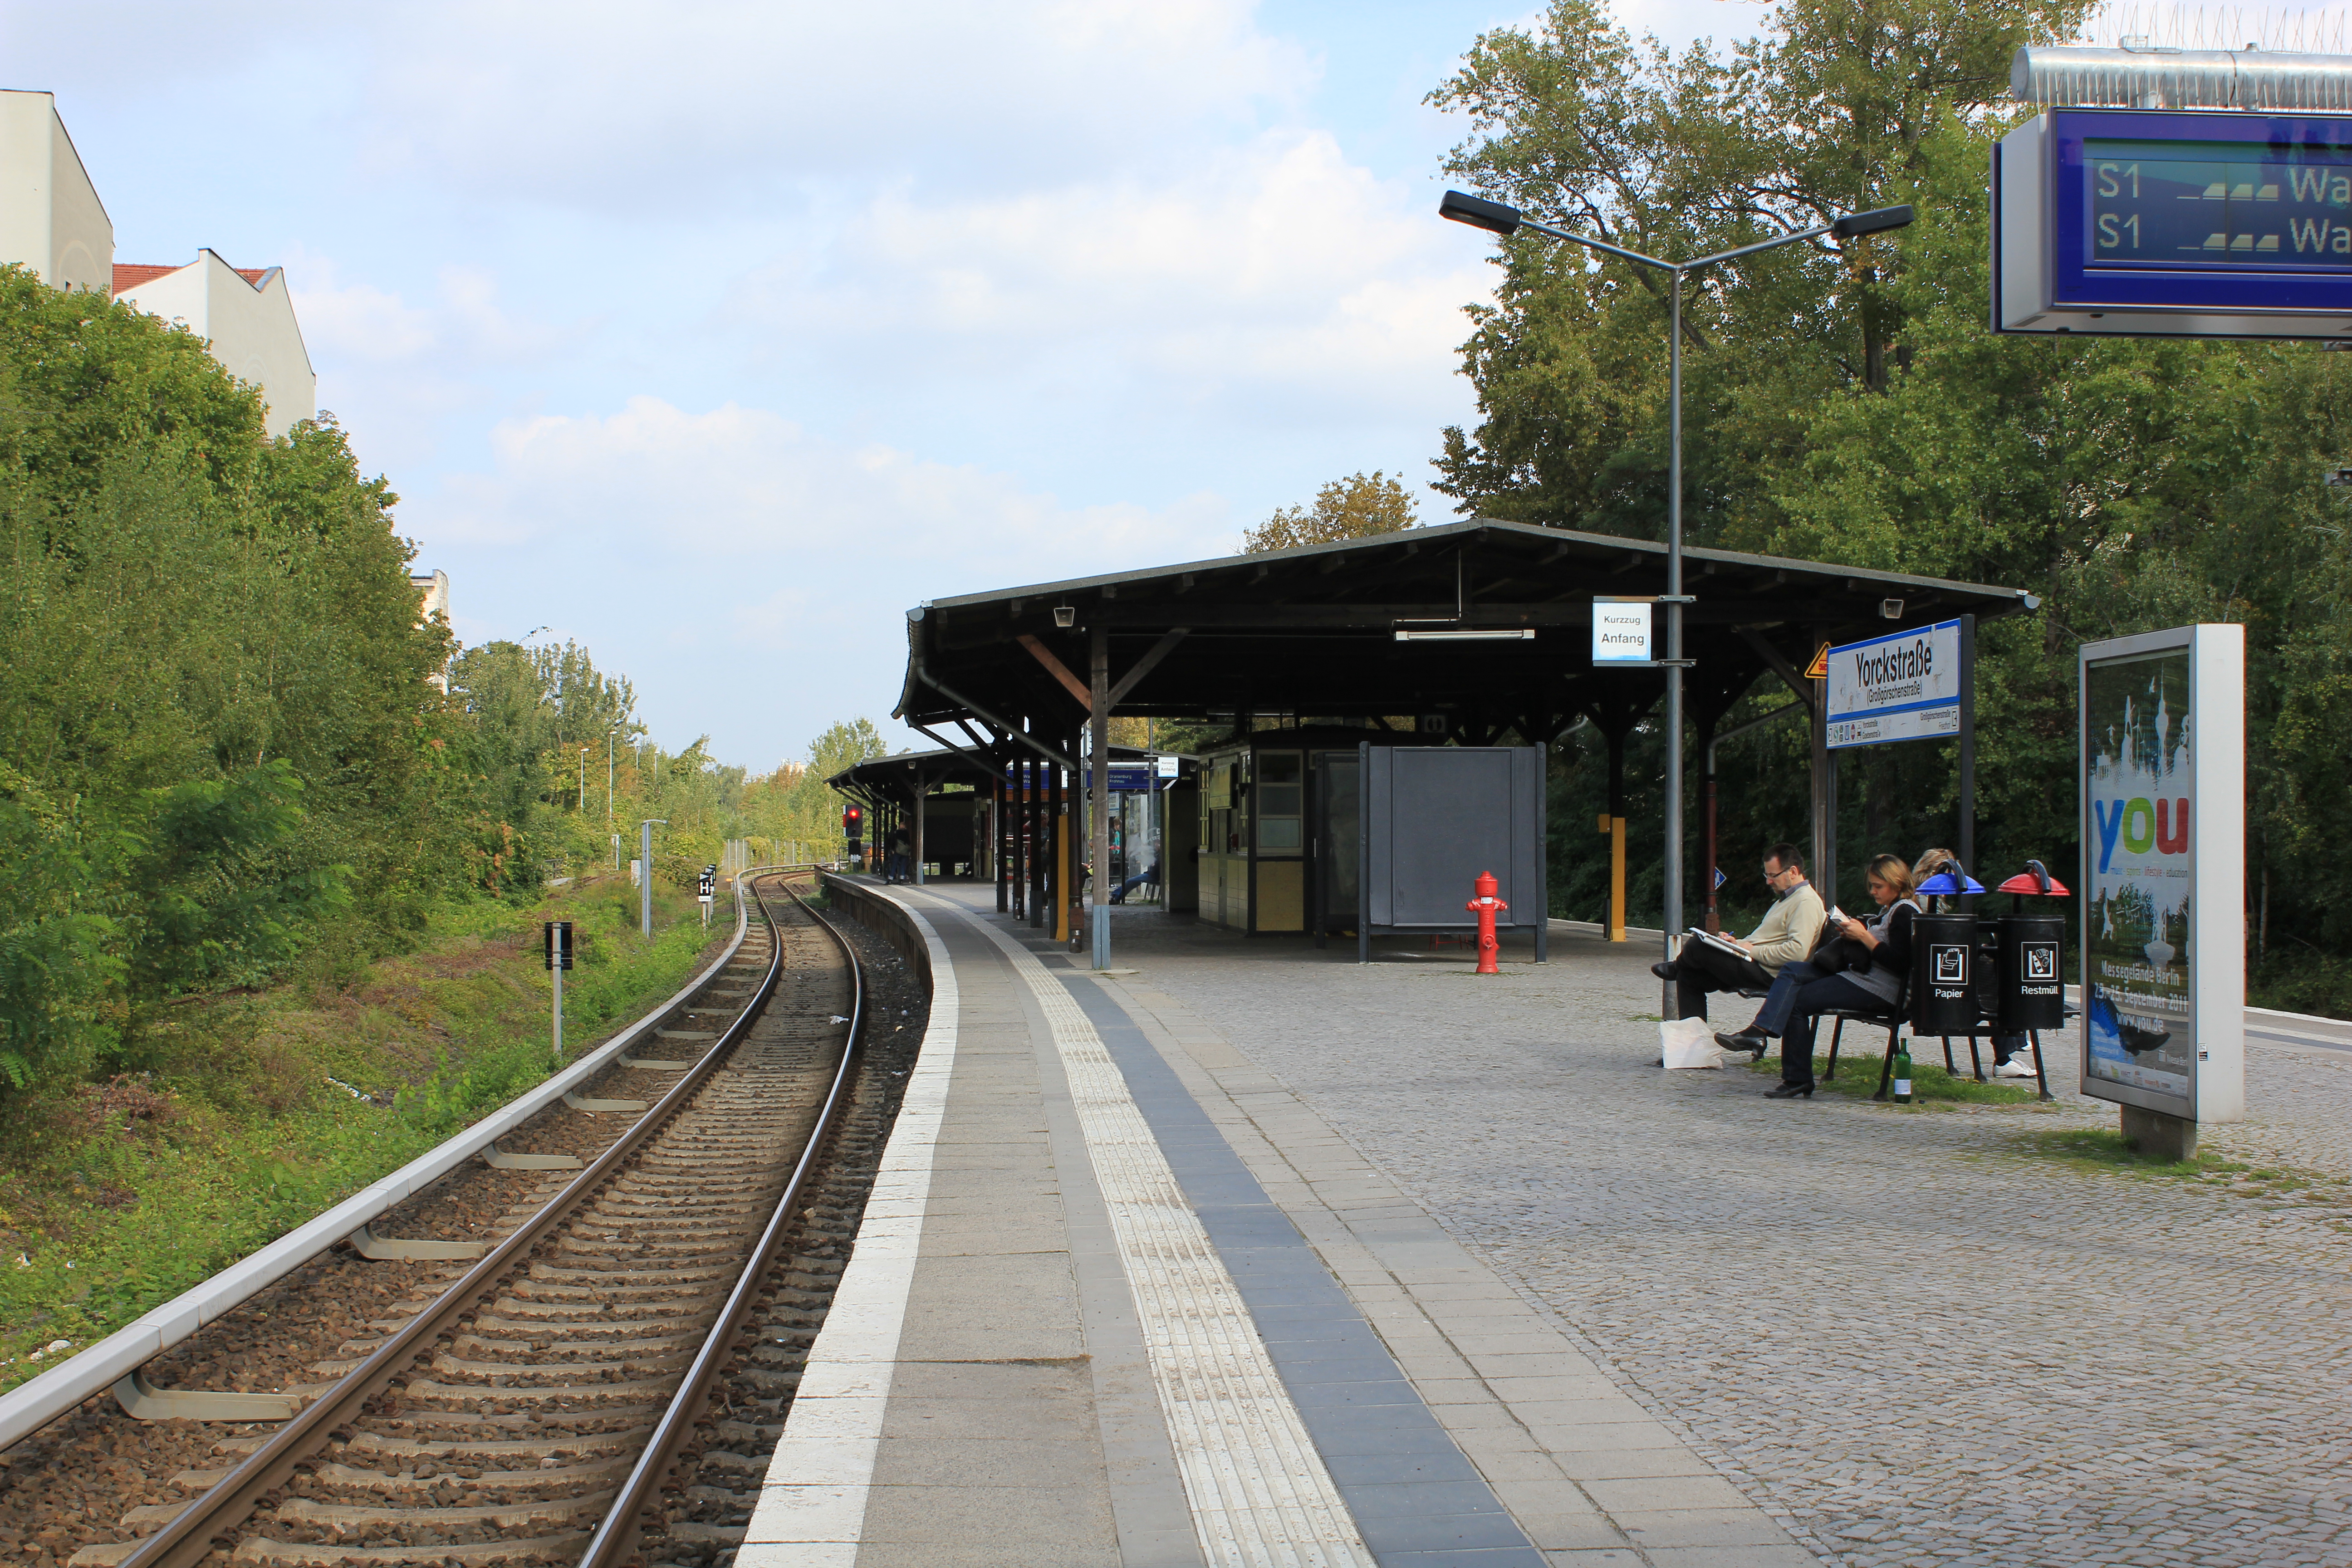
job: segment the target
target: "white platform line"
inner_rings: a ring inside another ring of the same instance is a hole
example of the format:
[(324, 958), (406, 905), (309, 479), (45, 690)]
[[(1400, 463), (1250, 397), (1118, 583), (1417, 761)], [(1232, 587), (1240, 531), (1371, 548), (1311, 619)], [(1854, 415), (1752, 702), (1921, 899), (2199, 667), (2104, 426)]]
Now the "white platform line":
[(934, 928), (913, 910), (906, 910), (928, 947), (932, 984), (923, 1044), (885, 1149), (848, 1264), (807, 1360), (739, 1554), (739, 1568), (846, 1568), (855, 1562), (871, 1495), (888, 1395), (931, 1186), (934, 1152), (945, 1109), (957, 1049), (959, 992), (952, 963)]
[(1373, 1560), (1265, 1350), (1241, 1293), (1185, 1197), (1106, 1046), (1072, 995), (1031, 953), (980, 918), (971, 921), (1003, 951), (1041, 1006), (1063, 1062), (1076, 1110), (1134, 1296), (1146, 1350), (1203, 1552), (1218, 1568), (1371, 1568)]

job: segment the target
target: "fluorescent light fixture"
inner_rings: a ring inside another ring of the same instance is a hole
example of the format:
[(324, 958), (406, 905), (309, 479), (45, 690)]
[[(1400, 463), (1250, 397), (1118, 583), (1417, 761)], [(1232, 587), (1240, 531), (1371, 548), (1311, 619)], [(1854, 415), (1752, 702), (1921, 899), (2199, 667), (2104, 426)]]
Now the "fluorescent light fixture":
[(1534, 640), (1536, 634), (1533, 628), (1506, 629), (1474, 629), (1455, 628), (1435, 629), (1412, 629), (1399, 628), (1394, 631), (1394, 639), (1400, 642), (1413, 641), (1469, 641)]

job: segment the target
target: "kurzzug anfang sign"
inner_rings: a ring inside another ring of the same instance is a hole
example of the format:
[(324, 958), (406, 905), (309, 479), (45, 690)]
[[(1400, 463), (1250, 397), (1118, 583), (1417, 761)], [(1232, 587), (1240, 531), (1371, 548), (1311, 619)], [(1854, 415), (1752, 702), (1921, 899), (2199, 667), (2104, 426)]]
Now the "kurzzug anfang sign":
[(2242, 630), (2236, 626), (2203, 626), (2084, 646), (2081, 660), (2084, 1058), (2083, 1092), (2197, 1121), (2233, 1120), (2242, 1114), (2243, 873)]
[(1954, 620), (1830, 648), (1827, 657), (1827, 743), (1834, 749), (1958, 733), (1960, 728), (1961, 622)]

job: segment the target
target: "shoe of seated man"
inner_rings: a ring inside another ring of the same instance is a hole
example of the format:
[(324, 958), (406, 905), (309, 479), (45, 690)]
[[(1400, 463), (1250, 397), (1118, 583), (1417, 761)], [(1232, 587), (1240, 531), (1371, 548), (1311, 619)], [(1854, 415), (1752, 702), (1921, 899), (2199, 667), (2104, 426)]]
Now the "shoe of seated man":
[(2010, 1060), (1995, 1065), (1994, 1076), (2001, 1078), (2017, 1078), (2034, 1079), (2040, 1076), (2031, 1057), (2021, 1054), (2012, 1057)]

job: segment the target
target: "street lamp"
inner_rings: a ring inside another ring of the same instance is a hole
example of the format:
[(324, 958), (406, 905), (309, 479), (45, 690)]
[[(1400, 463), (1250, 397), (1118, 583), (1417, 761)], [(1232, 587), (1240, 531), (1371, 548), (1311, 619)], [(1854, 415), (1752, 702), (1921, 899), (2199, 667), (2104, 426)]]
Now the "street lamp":
[[(1522, 227), (1664, 272), (1670, 278), (1670, 455), (1667, 591), (1660, 599), (1667, 607), (1667, 682), (1664, 958), (1673, 962), (1684, 923), (1682, 816), (1684, 668), (1683, 608), (1690, 600), (1683, 592), (1681, 519), (1682, 499), (1682, 285), (1686, 275), (1717, 264), (1827, 235), (1843, 239), (1902, 227), (1915, 220), (1914, 207), (1905, 205), (1842, 216), (1828, 224), (1679, 263), (1665, 261), (1525, 217), (1514, 206), (1451, 190), (1441, 199), (1440, 216), (1508, 237)], [(1672, 1014), (1674, 987), (1667, 984), (1663, 1012)]]

